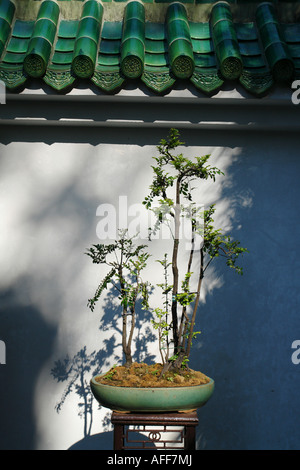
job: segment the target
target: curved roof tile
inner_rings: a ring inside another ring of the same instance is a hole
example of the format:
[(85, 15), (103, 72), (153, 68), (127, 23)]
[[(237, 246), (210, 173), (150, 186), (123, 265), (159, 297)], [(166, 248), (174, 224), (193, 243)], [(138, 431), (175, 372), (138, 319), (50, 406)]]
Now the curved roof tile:
[(193, 49), (190, 32), (189, 23), (187, 16), (187, 13), (184, 6), (178, 2), (174, 2), (168, 7), (166, 17), (167, 29), (168, 49), (169, 61), (172, 72), (176, 78), (181, 78), (183, 79), (191, 77), (194, 71), (195, 66)]
[(14, 16), (15, 10), (15, 6), (11, 1), (7, 0), (0, 2), (0, 56), (3, 52), (8, 39), (11, 32), (11, 26)]
[(133, 1), (126, 5), (123, 22), (123, 27), (121, 45), (121, 52), (120, 65), (121, 71), (126, 78), (133, 79), (139, 78), (142, 74), (144, 69), (145, 51), (145, 14), (144, 5), (137, 1)]
[(211, 20), (212, 34), (216, 53), (219, 63), (221, 73), (224, 78), (230, 80), (238, 79), (242, 73), (243, 67), (240, 51), (232, 16), (229, 4), (226, 2), (217, 2), (212, 9)]
[(76, 34), (76, 38), (75, 42), (71, 68), (76, 77), (85, 79), (91, 77), (94, 73), (97, 56), (103, 12), (103, 6), (96, 0), (87, 0), (83, 6), (81, 17)]
[(274, 6), (270, 3), (264, 3), (259, 5), (256, 12), (256, 20), (267, 61), (276, 81), (287, 81), (291, 80), (294, 74), (294, 65), (289, 52), (288, 47), (282, 34), (280, 24), (279, 24)]
[[(66, 91), (81, 79), (89, 79), (102, 90), (108, 93), (115, 92), (128, 80), (140, 78), (153, 92), (162, 93), (172, 87), (177, 80), (188, 80), (198, 89), (209, 94), (219, 89), (226, 80), (239, 81), (247, 90), (255, 95), (261, 95), (271, 88), (275, 82), (289, 83), (300, 76), (300, 25), (297, 21), (297, 2), (290, 4), (290, 11), (294, 10), (295, 14), (292, 22), (282, 20), (278, 12), (282, 11), (277, 4), (262, 2), (246, 20), (236, 17), (236, 3), (227, 1), (208, 2), (202, 17), (197, 8), (198, 0), (188, 2), (169, 2), (153, 0), (153, 4), (139, 0), (119, 3), (123, 13), (115, 17), (105, 14), (109, 4), (117, 0), (106, 1), (94, 0), (77, 1), (76, 5), (80, 4), (80, 15), (68, 17), (64, 15), (66, 0), (40, 0), (35, 19), (18, 16), (17, 0), (0, 0), (0, 78), (10, 90), (17, 90), (33, 77), (41, 79), (57, 91)], [(153, 6), (161, 15), (148, 14)]]
[(24, 60), (24, 70), (27, 75), (31, 77), (41, 77), (45, 74), (54, 43), (57, 27), (59, 15), (59, 6), (54, 0), (44, 0), (40, 6), (37, 18), (34, 27), (32, 35), (29, 42)]

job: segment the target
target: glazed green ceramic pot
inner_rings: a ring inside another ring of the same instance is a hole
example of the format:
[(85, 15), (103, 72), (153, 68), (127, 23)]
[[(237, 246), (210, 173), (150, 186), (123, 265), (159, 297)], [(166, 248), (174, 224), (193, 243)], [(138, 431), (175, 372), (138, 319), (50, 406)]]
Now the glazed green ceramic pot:
[(127, 412), (172, 412), (193, 410), (203, 406), (209, 400), (213, 393), (214, 389), (214, 382), (211, 378), (207, 384), (185, 387), (144, 388), (122, 387), (101, 384), (96, 381), (96, 376), (92, 378), (90, 383), (92, 392), (99, 404), (114, 411)]

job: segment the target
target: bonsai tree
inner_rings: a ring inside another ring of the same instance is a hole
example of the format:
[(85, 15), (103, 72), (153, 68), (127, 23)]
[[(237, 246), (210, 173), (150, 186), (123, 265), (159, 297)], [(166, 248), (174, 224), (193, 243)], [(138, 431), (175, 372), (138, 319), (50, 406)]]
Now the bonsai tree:
[[(214, 227), (214, 204), (204, 210), (195, 203), (195, 190), (192, 185), (194, 180), (216, 180), (217, 175), (223, 174), (219, 169), (208, 164), (210, 154), (192, 159), (184, 157), (182, 153), (176, 153), (177, 148), (184, 143), (180, 141), (178, 129), (171, 129), (167, 140), (163, 139), (157, 147), (159, 155), (154, 157), (153, 176), (149, 194), (145, 197), (143, 203), (147, 210), (155, 211), (155, 226), (150, 227), (149, 238), (166, 222), (172, 236), (171, 257), (170, 262), (166, 253), (159, 261), (163, 271), (163, 282), (156, 285), (162, 290), (163, 298), (162, 306), (156, 306), (153, 310), (149, 306), (149, 296), (152, 286), (143, 280), (141, 275), (147, 266), (149, 255), (146, 245), (135, 245), (133, 238), (128, 237), (128, 231), (120, 231), (118, 240), (111, 244), (95, 244), (85, 253), (91, 257), (93, 262), (108, 267), (108, 272), (102, 279), (93, 297), (87, 303), (92, 311), (105, 289), (112, 287), (116, 292), (120, 301), (122, 314), (122, 346), (125, 359), (125, 365), (129, 367), (132, 363), (132, 344), (136, 321), (136, 305), (139, 300), (142, 304), (142, 308), (152, 310), (154, 316), (152, 323), (158, 334), (159, 349), (163, 366), (160, 377), (168, 371), (186, 369), (193, 341), (198, 332), (194, 329), (199, 308), (201, 290), (206, 272), (212, 261), (219, 257), (225, 260), (227, 265), (240, 275), (243, 271), (237, 264), (238, 257), (248, 250), (240, 246), (239, 241), (233, 240), (229, 235)], [(190, 226), (189, 248), (184, 245), (186, 265), (183, 269), (179, 260), (179, 250), (182, 243), (187, 244), (187, 239), (181, 240), (180, 236), (183, 223)]]
[[(156, 222), (152, 230), (154, 233), (164, 221), (170, 227), (173, 239), (172, 256), (170, 264), (167, 259), (167, 255), (159, 262), (163, 265), (165, 282), (159, 285), (162, 289), (165, 297), (163, 310), (159, 308), (153, 309), (157, 319), (153, 321), (154, 327), (158, 330), (161, 355), (164, 364), (163, 373), (171, 368), (180, 369), (188, 360), (191, 350), (192, 342), (197, 333), (194, 329), (200, 299), (200, 295), (204, 277), (208, 267), (215, 258), (223, 256), (227, 265), (240, 275), (243, 271), (241, 267), (236, 264), (238, 257), (248, 250), (239, 246), (239, 241), (232, 240), (230, 236), (222, 233), (220, 229), (214, 229), (214, 218), (215, 206), (211, 205), (208, 209), (201, 211), (194, 200), (194, 190), (191, 185), (194, 180), (215, 180), (217, 175), (223, 174), (218, 168), (208, 165), (209, 155), (197, 157), (193, 160), (184, 157), (182, 153), (174, 153), (177, 148), (184, 143), (179, 140), (179, 132), (175, 129), (171, 129), (168, 139), (163, 139), (158, 147), (159, 155), (154, 157), (155, 163), (152, 167), (153, 171), (153, 180), (150, 188), (150, 192), (145, 198), (143, 202), (147, 209), (155, 211), (156, 217)], [(190, 224), (191, 234), (189, 251), (186, 257), (187, 264), (180, 285), (179, 266), (178, 261), (180, 242), (180, 229), (184, 219)], [(191, 276), (196, 276), (196, 290), (190, 292)], [(169, 285), (167, 279), (167, 270), (170, 265), (172, 272), (172, 281)], [(198, 261), (197, 271), (193, 272), (192, 266), (197, 255)], [(173, 343), (173, 355), (169, 358), (170, 343)], [(199, 247), (199, 236), (203, 242)], [(172, 338), (169, 338), (171, 332)]]
[(98, 264), (109, 267), (109, 271), (99, 284), (93, 297), (88, 302), (89, 308), (93, 311), (104, 290), (111, 286), (117, 293), (122, 309), (122, 347), (125, 358), (125, 365), (129, 367), (132, 363), (132, 343), (136, 320), (136, 303), (140, 297), (143, 308), (148, 308), (148, 284), (142, 281), (141, 272), (146, 266), (149, 255), (145, 250), (145, 245), (134, 246), (133, 237), (129, 237), (127, 231), (123, 230), (119, 232), (119, 237), (113, 244), (98, 244), (94, 245), (85, 253), (92, 258), (92, 262)]

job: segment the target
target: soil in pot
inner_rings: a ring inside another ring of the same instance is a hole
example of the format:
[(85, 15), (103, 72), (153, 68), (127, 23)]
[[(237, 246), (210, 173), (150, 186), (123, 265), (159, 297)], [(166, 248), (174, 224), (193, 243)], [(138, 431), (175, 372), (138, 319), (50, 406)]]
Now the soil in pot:
[(162, 367), (163, 368), (162, 364), (155, 364), (149, 365), (145, 363), (134, 363), (130, 366), (115, 366), (109, 370), (106, 374), (96, 377), (96, 381), (103, 384), (124, 387), (149, 388), (154, 387), (184, 387), (205, 384), (211, 380), (206, 375), (199, 371), (197, 371), (187, 368), (174, 371), (174, 370), (166, 372), (161, 378)]

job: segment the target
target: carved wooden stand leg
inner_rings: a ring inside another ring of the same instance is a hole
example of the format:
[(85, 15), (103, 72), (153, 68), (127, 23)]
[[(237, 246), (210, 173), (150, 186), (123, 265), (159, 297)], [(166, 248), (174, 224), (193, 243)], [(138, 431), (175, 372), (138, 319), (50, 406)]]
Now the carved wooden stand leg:
[[(186, 413), (133, 413), (125, 414), (116, 412), (112, 412), (111, 421), (114, 426), (114, 450), (133, 449), (174, 449), (195, 450), (195, 431), (198, 424), (198, 419), (196, 411)], [(171, 440), (167, 433), (175, 435)], [(138, 432), (141, 438), (134, 437)]]

